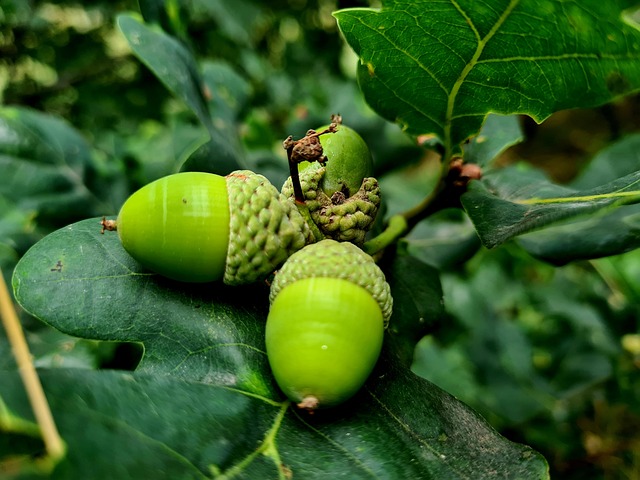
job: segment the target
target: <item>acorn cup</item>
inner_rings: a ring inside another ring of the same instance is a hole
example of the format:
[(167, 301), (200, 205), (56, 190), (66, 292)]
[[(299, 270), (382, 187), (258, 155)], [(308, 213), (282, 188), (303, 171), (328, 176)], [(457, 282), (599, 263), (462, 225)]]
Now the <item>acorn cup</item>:
[(266, 326), (266, 346), (268, 359), (276, 381), (287, 397), (301, 408), (311, 411), (338, 405), (349, 399), (361, 388), (373, 369), (380, 354), (385, 330), (392, 312), (392, 297), (383, 273), (370, 256), (351, 243), (324, 239), (293, 254), (276, 274), (270, 290), (270, 309)]

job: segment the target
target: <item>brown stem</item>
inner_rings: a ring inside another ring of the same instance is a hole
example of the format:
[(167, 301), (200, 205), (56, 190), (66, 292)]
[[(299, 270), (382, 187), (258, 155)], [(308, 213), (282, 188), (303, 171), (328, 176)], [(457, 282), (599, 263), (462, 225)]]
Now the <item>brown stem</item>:
[(298, 169), (298, 164), (304, 161), (312, 162), (316, 161), (321, 164), (325, 164), (326, 158), (323, 154), (323, 149), (321, 144), (318, 139), (322, 135), (336, 132), (339, 124), (336, 119), (329, 127), (321, 132), (317, 132), (314, 130), (308, 130), (305, 136), (299, 140), (295, 141), (292, 136), (287, 137), (283, 142), (283, 147), (287, 152), (290, 175), (294, 192), (295, 201), (300, 204), (304, 204), (305, 200), (300, 183)]
[(474, 164), (464, 164), (462, 160), (457, 158), (443, 166), (443, 174), (433, 191), (420, 203), (408, 211), (390, 218), (388, 224), (383, 232), (376, 237), (366, 242), (363, 247), (365, 251), (371, 255), (377, 254), (407, 234), (421, 221), (441, 210), (449, 208), (461, 208), (461, 195), (466, 191), (468, 183), (474, 179), (480, 179), (482, 175), (481, 167)]
[(100, 223), (101, 227), (101, 232), (103, 235), (105, 231), (116, 231), (117, 229), (117, 224), (116, 220), (107, 220), (106, 217), (103, 217)]
[(294, 196), (296, 203), (305, 204), (305, 200), (299, 178), (298, 166), (298, 162), (294, 161), (292, 154), (294, 145), (293, 144), (287, 148), (287, 153), (290, 175), (294, 192)]
[(482, 178), (482, 170), (477, 164), (465, 164), (461, 158), (454, 158), (447, 166), (446, 173), (441, 178), (437, 186), (425, 200), (415, 207), (403, 214), (404, 218), (407, 220), (408, 230), (412, 229), (417, 223), (439, 211), (449, 208), (462, 208), (460, 199), (462, 194), (466, 192), (468, 184), (471, 180)]

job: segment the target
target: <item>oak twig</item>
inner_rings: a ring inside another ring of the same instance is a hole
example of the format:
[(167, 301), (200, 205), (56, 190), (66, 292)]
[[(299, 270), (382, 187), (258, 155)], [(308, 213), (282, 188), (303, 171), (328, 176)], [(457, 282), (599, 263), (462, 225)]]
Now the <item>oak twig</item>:
[(363, 247), (366, 252), (372, 255), (384, 249), (405, 235), (421, 221), (439, 211), (448, 208), (461, 208), (460, 197), (466, 191), (468, 183), (474, 179), (480, 179), (482, 175), (481, 168), (475, 164), (465, 164), (459, 157), (443, 166), (444, 172), (434, 190), (420, 203), (408, 211), (390, 218), (385, 230), (381, 234), (365, 243)]

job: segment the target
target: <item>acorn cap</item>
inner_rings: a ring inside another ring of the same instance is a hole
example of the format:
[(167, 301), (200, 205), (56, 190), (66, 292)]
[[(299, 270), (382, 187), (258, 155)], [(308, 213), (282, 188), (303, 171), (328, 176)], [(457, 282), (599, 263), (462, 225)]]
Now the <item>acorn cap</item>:
[[(380, 203), (380, 189), (377, 179), (370, 177), (364, 179), (359, 190), (350, 197), (346, 198), (341, 192), (336, 192), (330, 198), (319, 185), (327, 169), (323, 168), (308, 168), (299, 172), (300, 181), (306, 204), (312, 219), (326, 237), (340, 241), (348, 241), (360, 246), (364, 243), (366, 234), (371, 228), (375, 220)], [(283, 186), (282, 194), (293, 199), (294, 193), (290, 177)]]
[(274, 301), (279, 292), (288, 285), (305, 278), (322, 277), (343, 279), (366, 289), (378, 303), (382, 312), (385, 328), (387, 328), (392, 311), (393, 302), (388, 284), (382, 271), (370, 256), (351, 243), (326, 239), (316, 243), (308, 245), (303, 249), (291, 255), (281, 268), (276, 274), (270, 290), (270, 304)]
[(225, 177), (229, 199), (230, 223), (230, 234), (224, 278), (224, 283), (234, 285), (250, 283), (265, 278), (272, 273), (293, 253), (301, 249), (308, 243), (315, 241), (314, 236), (292, 200), (285, 197), (263, 176), (247, 170), (233, 171)]

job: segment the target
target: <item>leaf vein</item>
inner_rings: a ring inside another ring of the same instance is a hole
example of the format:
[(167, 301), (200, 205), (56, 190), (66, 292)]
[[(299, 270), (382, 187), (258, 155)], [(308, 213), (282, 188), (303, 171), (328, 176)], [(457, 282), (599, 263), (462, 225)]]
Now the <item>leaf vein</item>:
[[(383, 81), (380, 77), (376, 77), (376, 79), (382, 87), (383, 87), (388, 91), (390, 95), (394, 96), (399, 102), (401, 102), (408, 107), (410, 111), (414, 111), (418, 113), (432, 122), (437, 125), (441, 125), (439, 121), (431, 115), (426, 112), (410, 101), (406, 100), (399, 95), (397, 89), (393, 88)], [(396, 119), (400, 122), (402, 118), (402, 115), (398, 114)]]
[(388, 413), (393, 420), (404, 430), (420, 444), (424, 446), (434, 454), (441, 461), (446, 464), (462, 478), (470, 478), (463, 475), (463, 472), (459, 471), (455, 466), (448, 462), (445, 455), (440, 452), (429, 443), (416, 432), (399, 417), (368, 388), (366, 388), (367, 393), (377, 402), (384, 411)]
[[(497, 32), (519, 3), (519, 0), (511, 0), (509, 4), (497, 21), (483, 39), (478, 36), (478, 45), (472, 57), (462, 70), (459, 76), (448, 95), (444, 129), (445, 145), (445, 150), (448, 157), (453, 150), (452, 139), (452, 135), (453, 113), (458, 92), (469, 74), (476, 65), (486, 45)], [(456, 6), (455, 0), (452, 0)]]
[(521, 61), (552, 61), (572, 59), (583, 59), (599, 61), (603, 59), (612, 60), (624, 60), (635, 61), (640, 59), (640, 54), (624, 53), (617, 54), (599, 53), (568, 53), (564, 54), (527, 56), (516, 56), (496, 58), (490, 58), (480, 59), (475, 63), (479, 64), (496, 63), (507, 63)]
[(636, 197), (640, 198), (640, 191), (629, 191), (619, 190), (619, 191), (603, 194), (586, 195), (580, 196), (564, 197), (542, 198), (536, 197), (517, 201), (513, 203), (525, 205), (537, 205), (557, 203), (571, 203), (590, 202), (600, 200), (606, 200), (619, 198)]
[(361, 468), (373, 478), (379, 478), (378, 476), (359, 459), (352, 453), (342, 445), (313, 426), (307, 422), (301, 417), (297, 411), (293, 410), (293, 411), (296, 416), (307, 428), (315, 433), (320, 436), (340, 451), (348, 458)]
[[(445, 94), (448, 93), (446, 88), (429, 68), (422, 63), (419, 59), (412, 55), (406, 50), (402, 48), (387, 35), (381, 31), (375, 30), (369, 25), (365, 23), (361, 18), (356, 19), (366, 28), (370, 29), (375, 34), (383, 38), (392, 46), (394, 50), (401, 53), (411, 60), (423, 71), (436, 82), (435, 83), (442, 89)], [(432, 37), (434, 36), (422, 29), (423, 32)], [(379, 48), (375, 53), (380, 53)]]

